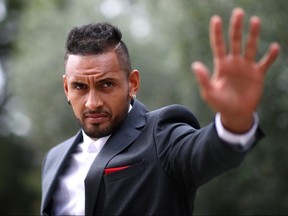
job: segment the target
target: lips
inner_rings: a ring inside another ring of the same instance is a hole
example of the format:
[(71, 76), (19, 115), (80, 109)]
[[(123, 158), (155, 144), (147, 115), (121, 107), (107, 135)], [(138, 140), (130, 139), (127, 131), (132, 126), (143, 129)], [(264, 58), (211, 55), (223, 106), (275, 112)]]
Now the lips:
[(109, 116), (109, 114), (105, 113), (88, 113), (86, 114), (85, 115), (85, 119), (87, 120), (91, 123), (95, 124), (99, 124), (105, 121)]

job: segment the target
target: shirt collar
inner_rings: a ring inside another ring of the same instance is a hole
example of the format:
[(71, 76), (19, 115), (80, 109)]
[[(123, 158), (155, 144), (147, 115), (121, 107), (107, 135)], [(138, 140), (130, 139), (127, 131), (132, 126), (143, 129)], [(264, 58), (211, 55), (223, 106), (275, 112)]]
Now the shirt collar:
[(96, 138), (95, 140), (91, 138), (82, 130), (83, 139), (83, 143), (88, 143), (89, 144), (97, 140)]

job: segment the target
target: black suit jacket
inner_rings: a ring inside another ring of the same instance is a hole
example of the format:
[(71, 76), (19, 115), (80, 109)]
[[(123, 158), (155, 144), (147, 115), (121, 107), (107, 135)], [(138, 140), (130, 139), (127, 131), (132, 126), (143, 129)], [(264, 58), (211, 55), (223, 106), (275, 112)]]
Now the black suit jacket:
[[(194, 200), (197, 188), (216, 176), (240, 164), (248, 150), (243, 150), (230, 146), (219, 138), (213, 123), (201, 129), (197, 120), (187, 108), (177, 105), (169, 106), (150, 112), (139, 101), (135, 101), (131, 110), (122, 126), (111, 136), (93, 163), (85, 179), (85, 215), (192, 215)], [(41, 214), (50, 216), (53, 205), (53, 195), (59, 176), (69, 161), (69, 156), (77, 144), (83, 140), (80, 131), (77, 135), (51, 149), (44, 159), (42, 173), (42, 195)], [(258, 129), (255, 142), (261, 137), (262, 133)], [(105, 171), (117, 171), (105, 175)], [(121, 167), (126, 169), (116, 170)]]

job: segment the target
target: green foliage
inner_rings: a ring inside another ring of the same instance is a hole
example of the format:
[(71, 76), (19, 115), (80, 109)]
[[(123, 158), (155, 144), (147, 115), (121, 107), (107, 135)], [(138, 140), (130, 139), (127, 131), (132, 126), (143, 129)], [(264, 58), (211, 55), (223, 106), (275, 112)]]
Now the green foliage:
[[(39, 178), (38, 166), (35, 162), (35, 152), (25, 146), (25, 141), (20, 137), (10, 131), (10, 123), (14, 121), (11, 118), (13, 114), (8, 108), (11, 99), (6, 92), (6, 83), (4, 83), (4, 87), (0, 89), (0, 160), (0, 170), (1, 174), (0, 185), (0, 202), (2, 203), (0, 207), (0, 215), (6, 215), (35, 214), (35, 207), (39, 205), (39, 187), (35, 187)], [(7, 63), (13, 42), (14, 42), (17, 30), (17, 22), (19, 18), (19, 12), (23, 6), (23, 1), (11, 0), (6, 6), (2, 5), (1, 17), (3, 17), (0, 23), (0, 55), (1, 71), (0, 78), (5, 81), (8, 76), (7, 74)]]
[[(259, 59), (272, 41), (278, 41), (282, 47), (281, 55), (267, 75), (264, 97), (258, 111), (261, 124), (267, 136), (248, 156), (242, 166), (215, 179), (200, 189), (195, 204), (195, 214), (288, 214), (287, 182), (288, 178), (287, 174), (288, 166), (286, 154), (288, 148), (285, 144), (288, 139), (287, 129), (288, 125), (288, 98), (287, 51), (287, 31), (286, 25), (288, 4), (285, 0), (252, 2), (248, 0), (201, 0), (197, 1), (183, 0), (161, 0), (155, 1), (119, 0), (55, 0), (51, 1), (41, 0), (26, 0), (21, 14), (19, 34), (13, 48), (13, 55), (10, 61), (10, 82), (9, 89), (18, 102), (16, 109), (29, 118), (32, 124), (31, 130), (21, 138), (37, 153), (41, 159), (49, 148), (75, 133), (78, 127), (71, 110), (67, 104), (62, 85), (64, 45), (67, 33), (71, 27), (92, 22), (107, 21), (116, 25), (123, 31), (123, 39), (129, 46), (133, 67), (140, 70), (142, 83), (140, 93), (137, 97), (145, 103), (151, 109), (173, 103), (178, 103), (188, 106), (196, 115), (200, 121), (202, 126), (213, 120), (214, 114), (201, 99), (197, 85), (190, 68), (191, 62), (195, 60), (201, 60), (212, 70), (212, 57), (210, 49), (208, 32), (210, 16), (217, 14), (223, 17), (225, 31), (227, 36), (230, 15), (233, 8), (240, 6), (246, 11), (245, 27), (248, 31), (248, 18), (252, 15), (257, 15), (261, 18), (263, 26), (259, 46)], [(40, 179), (34, 184), (36, 174), (32, 174), (25, 178), (35, 189), (40, 188)], [(40, 160), (37, 164), (39, 171), (41, 165)], [(39, 210), (35, 208), (35, 215)]]
[[(2, 204), (0, 208), (0, 215), (24, 215), (35, 214), (36, 207), (40, 205), (39, 200), (40, 199), (39, 192), (39, 188), (35, 187), (37, 184), (37, 179), (39, 179), (39, 175), (31, 167), (35, 166), (33, 160), (34, 156), (32, 151), (20, 144), (24, 142), (19, 138), (12, 136), (0, 138), (0, 150), (1, 154), (0, 161), (0, 172), (2, 173), (0, 183), (0, 201)], [(31, 178), (36, 177), (38, 178)]]

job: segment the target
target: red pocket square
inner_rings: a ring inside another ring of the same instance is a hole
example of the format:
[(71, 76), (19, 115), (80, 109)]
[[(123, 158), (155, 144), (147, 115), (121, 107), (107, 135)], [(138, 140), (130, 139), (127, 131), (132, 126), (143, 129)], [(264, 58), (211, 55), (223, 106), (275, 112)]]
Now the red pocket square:
[(123, 166), (119, 167), (107, 168), (104, 170), (104, 175), (107, 175), (112, 173), (117, 172), (124, 169), (128, 168), (130, 166)]

